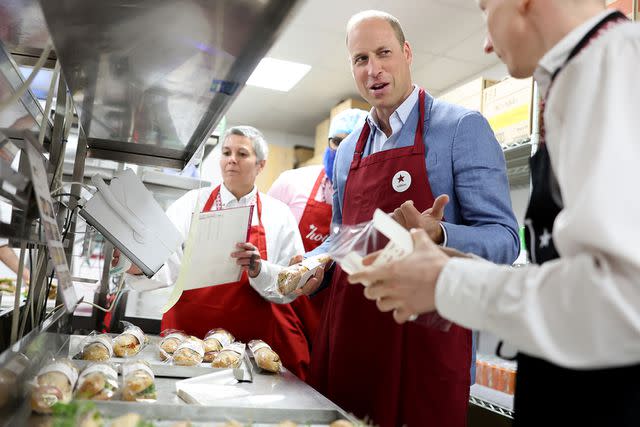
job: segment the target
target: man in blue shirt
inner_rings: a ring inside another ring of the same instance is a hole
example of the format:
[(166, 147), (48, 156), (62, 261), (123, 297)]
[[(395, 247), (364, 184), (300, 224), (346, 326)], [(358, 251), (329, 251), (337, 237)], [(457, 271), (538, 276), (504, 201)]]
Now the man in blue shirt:
[[(513, 263), (519, 252), (517, 224), (511, 208), (504, 156), (487, 122), (479, 113), (435, 99), (411, 82), (412, 51), (396, 18), (383, 12), (367, 11), (353, 16), (347, 26), (347, 45), (353, 76), (360, 93), (373, 107), (362, 129), (356, 129), (342, 142), (336, 155), (333, 178), (333, 224), (351, 225), (370, 220), (376, 207), (391, 213), (404, 203), (404, 209), (396, 211), (396, 218), (402, 223), (403, 212), (423, 212), (421, 222), (435, 242), (465, 252), (471, 252), (498, 263)], [(378, 312), (375, 302), (366, 300), (358, 287), (348, 285), (345, 273), (337, 268), (327, 280), (329, 296), (312, 356), (311, 381), (316, 388), (345, 409), (382, 426), (412, 425), (465, 426), (468, 401), (472, 342), (470, 331), (455, 325), (445, 331), (428, 327), (423, 319), (403, 325), (396, 324), (390, 314)], [(314, 291), (322, 278), (316, 276), (301, 290), (306, 294)], [(330, 244), (328, 240), (312, 253), (325, 253)]]

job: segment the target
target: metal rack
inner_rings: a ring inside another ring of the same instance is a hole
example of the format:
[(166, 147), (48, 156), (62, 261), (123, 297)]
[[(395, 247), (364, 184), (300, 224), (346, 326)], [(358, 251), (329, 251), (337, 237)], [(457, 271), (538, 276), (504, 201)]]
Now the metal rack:
[[(12, 110), (28, 124), (26, 133), (0, 113), (0, 146), (33, 143), (41, 154), (50, 191), (70, 183), (71, 191), (53, 204), (59, 221), (67, 223), (64, 241), (66, 259), (71, 263), (76, 232), (75, 215), (83, 181), (92, 170), (91, 159), (106, 159), (118, 163), (117, 169), (125, 163), (183, 168), (211, 135), (213, 129), (237, 95), (260, 59), (267, 53), (298, 0), (134, 0), (107, 0), (103, 2), (14, 0), (2, 18), (7, 27), (19, 29), (4, 35), (0, 42), (0, 99), (17, 98)], [(0, 224), (0, 236), (9, 237), (11, 246), (21, 248), (21, 271), (30, 251), (33, 255), (30, 294), (40, 297), (23, 302), (16, 291), (14, 308), (0, 317), (0, 339), (7, 326), (13, 330), (13, 338), (0, 346), (0, 424), (24, 425), (30, 413), (26, 386), (51, 355), (67, 355), (73, 328), (96, 328), (98, 318), (80, 326), (64, 307), (46, 306), (42, 298), (52, 273), (32, 190), (29, 166), (22, 155), (19, 171), (12, 170), (3, 159), (0, 172), (0, 198), (13, 206), (12, 224)], [(101, 409), (112, 415), (132, 410), (156, 417), (162, 414), (201, 420), (237, 420), (271, 423), (288, 418), (323, 426), (338, 418), (350, 418), (343, 411), (289, 373), (279, 376), (259, 376), (253, 384), (243, 385), (250, 394), (273, 394), (285, 399), (274, 407), (272, 400), (256, 405), (236, 404), (193, 407), (181, 402), (173, 392), (174, 381), (160, 377), (158, 383), (167, 399), (152, 406), (120, 402), (101, 404)], [(28, 89), (21, 97), (11, 95), (25, 83), (17, 65), (33, 66), (39, 58), (46, 68), (60, 68), (60, 81), (52, 83), (47, 104), (52, 106), (53, 116)], [(196, 179), (163, 176), (149, 170), (141, 172), (142, 180), (164, 198), (208, 184)], [(104, 305), (109, 282), (110, 244), (104, 244), (101, 286), (96, 303)], [(71, 156), (66, 143), (72, 128), (77, 128), (78, 147)], [(16, 191), (6, 192), (1, 184), (10, 184)]]
[(505, 417), (512, 420), (514, 415), (513, 406), (513, 396), (477, 384), (475, 384), (471, 386), (470, 395), (470, 403), (494, 413)]

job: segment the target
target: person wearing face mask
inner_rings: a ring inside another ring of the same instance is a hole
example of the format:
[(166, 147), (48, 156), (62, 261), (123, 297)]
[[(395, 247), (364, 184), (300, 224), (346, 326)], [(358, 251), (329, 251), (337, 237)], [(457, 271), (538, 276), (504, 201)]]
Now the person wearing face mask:
[[(355, 15), (348, 21), (346, 43), (353, 76), (361, 96), (373, 107), (365, 122), (343, 141), (336, 153), (334, 179), (333, 223), (347, 225), (370, 221), (376, 208), (392, 213), (399, 222), (407, 222), (400, 207), (406, 203), (421, 212), (433, 240), (442, 245), (477, 254), (497, 262), (512, 264), (519, 252), (517, 222), (512, 211), (504, 155), (489, 125), (481, 114), (434, 98), (411, 81), (412, 50), (397, 19), (385, 12), (366, 11)], [(466, 426), (472, 355), (472, 335), (470, 330), (454, 325), (446, 332), (424, 325), (424, 318), (399, 326), (388, 313), (380, 313), (375, 304), (363, 297), (361, 289), (348, 284), (346, 274), (339, 267), (325, 275), (331, 277), (325, 292), (329, 292), (317, 337), (313, 344), (310, 383), (338, 405), (381, 426)], [(322, 278), (318, 275), (301, 288), (304, 293), (314, 292)], [(331, 237), (310, 254), (326, 253)]]
[[(640, 201), (637, 195), (640, 123), (637, 116), (640, 109), (640, 26), (617, 11), (606, 10), (604, 0), (478, 0), (489, 30), (484, 51), (497, 54), (515, 78), (534, 77), (541, 94), (539, 147), (530, 161), (532, 189), (526, 216), (526, 242), (531, 264), (516, 270), (438, 248), (422, 230), (414, 231), (414, 252), (405, 259), (380, 268), (372, 267), (350, 278), (351, 282), (368, 281), (374, 284), (365, 290), (365, 296), (376, 302), (381, 311), (394, 311), (397, 322), (405, 322), (410, 315), (437, 310), (442, 316), (470, 328), (489, 330), (518, 348), (514, 426), (570, 425), (639, 426), (640, 414), (640, 254), (638, 250)], [(550, 402), (562, 402), (562, 408), (551, 415), (544, 408)]]
[[(314, 165), (285, 171), (276, 179), (267, 194), (287, 204), (297, 221), (306, 252), (313, 250), (325, 241), (330, 233), (332, 213), (332, 202), (333, 192), (332, 179), (335, 154), (342, 140), (348, 136), (355, 128), (361, 126), (367, 114), (365, 110), (355, 109), (347, 109), (339, 113), (331, 120), (328, 137), (328, 145), (323, 156), (323, 165)], [(311, 345), (319, 326), (321, 312), (328, 293), (320, 293), (312, 298), (303, 295), (291, 303), (303, 322), (308, 340)], [(302, 256), (294, 258), (293, 262), (301, 262)]]
[[(238, 243), (236, 251), (230, 254), (243, 269), (242, 278), (237, 282), (184, 291), (179, 300), (162, 318), (161, 328), (181, 330), (202, 339), (208, 330), (218, 327), (228, 330), (239, 340), (246, 343), (253, 339), (260, 339), (268, 343), (280, 356), (285, 367), (303, 379), (309, 362), (308, 344), (299, 319), (290, 304), (275, 304), (261, 297), (261, 291), (276, 282), (277, 272), (275, 265), (287, 265), (292, 257), (303, 252), (303, 246), (295, 219), (286, 204), (258, 191), (255, 185), (256, 178), (263, 169), (267, 159), (268, 147), (261, 133), (255, 128), (248, 126), (236, 126), (227, 130), (222, 139), (222, 144), (220, 165), (223, 183), (217, 187), (192, 190), (173, 203), (167, 210), (167, 214), (186, 240), (190, 229), (192, 214), (197, 205), (202, 212), (254, 205), (248, 243)], [(176, 282), (183, 252), (180, 248), (153, 278), (171, 285)]]

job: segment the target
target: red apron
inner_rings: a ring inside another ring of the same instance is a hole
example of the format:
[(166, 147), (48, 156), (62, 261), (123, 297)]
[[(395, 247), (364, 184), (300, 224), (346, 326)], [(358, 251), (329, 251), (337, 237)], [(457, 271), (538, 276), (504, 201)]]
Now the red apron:
[[(314, 249), (324, 242), (329, 235), (332, 216), (332, 205), (323, 201), (316, 200), (317, 195), (326, 176), (324, 169), (322, 169), (315, 183), (307, 202), (305, 209), (299, 222), (299, 228), (306, 253)], [(328, 292), (322, 292), (311, 298), (304, 296), (298, 297), (292, 304), (293, 308), (300, 318), (304, 326), (304, 331), (309, 343), (312, 344), (320, 325), (320, 319), (325, 300), (328, 298)]]
[[(247, 343), (253, 339), (261, 339), (268, 343), (280, 356), (285, 367), (298, 376), (304, 376), (308, 368), (309, 358), (308, 344), (303, 332), (301, 322), (290, 306), (271, 303), (262, 298), (250, 285), (246, 271), (238, 282), (184, 291), (179, 300), (162, 318), (161, 329), (177, 329), (201, 338), (212, 328), (220, 327), (228, 330), (240, 341)], [(262, 205), (258, 194), (256, 202), (259, 224), (251, 227), (249, 241), (257, 247), (263, 260), (267, 260), (267, 251), (265, 230), (261, 221)], [(203, 212), (210, 211), (219, 193), (219, 185), (211, 194), (204, 207)]]
[[(466, 425), (470, 382), (471, 332), (454, 324), (447, 333), (413, 322), (398, 326), (390, 313), (380, 313), (374, 301), (364, 299), (362, 285), (350, 285), (341, 269), (337, 267), (329, 290), (329, 298), (322, 315), (321, 329), (315, 342), (311, 368), (310, 383), (341, 407), (359, 417), (368, 417), (376, 425), (387, 427), (405, 425), (411, 427), (431, 426), (440, 427), (460, 427)], [(357, 144), (346, 184), (342, 219), (345, 226), (371, 220), (375, 207), (390, 213), (406, 200), (413, 200), (417, 209), (422, 211), (432, 206), (434, 199), (429, 183), (425, 163), (424, 124), (425, 93), (421, 88), (419, 98), (419, 118), (413, 145), (384, 151), (361, 158), (371, 131), (367, 122), (364, 127)], [(411, 175), (411, 185), (403, 192), (395, 192), (392, 179), (402, 178), (401, 170)]]

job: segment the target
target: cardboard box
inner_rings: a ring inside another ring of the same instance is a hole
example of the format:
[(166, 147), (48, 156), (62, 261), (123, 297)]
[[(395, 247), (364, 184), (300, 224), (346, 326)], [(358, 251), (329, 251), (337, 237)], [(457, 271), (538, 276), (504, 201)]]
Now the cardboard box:
[(488, 120), (495, 133), (497, 140), (503, 145), (508, 145), (529, 139), (532, 132), (533, 78), (521, 79), (507, 78), (483, 91), (483, 114)]
[(342, 111), (351, 108), (360, 109), (368, 112), (372, 108), (367, 102), (356, 99), (350, 98), (341, 102), (331, 109), (330, 116), (330, 120), (336, 115)]
[(328, 136), (330, 123), (330, 119), (325, 119), (320, 123), (316, 126), (315, 137), (315, 141), (314, 156), (318, 156), (322, 157), (328, 145)]
[(633, 13), (633, 5), (635, 0), (607, 0), (606, 3), (608, 9), (615, 9), (619, 10), (627, 16), (632, 17)]
[(496, 81), (486, 79), (481, 77), (460, 86), (438, 97), (439, 99), (476, 111), (482, 112), (482, 96), (484, 89), (488, 88), (496, 83)]
[(294, 168), (307, 161), (313, 157), (315, 149), (311, 147), (301, 146), (296, 145), (294, 148)]

